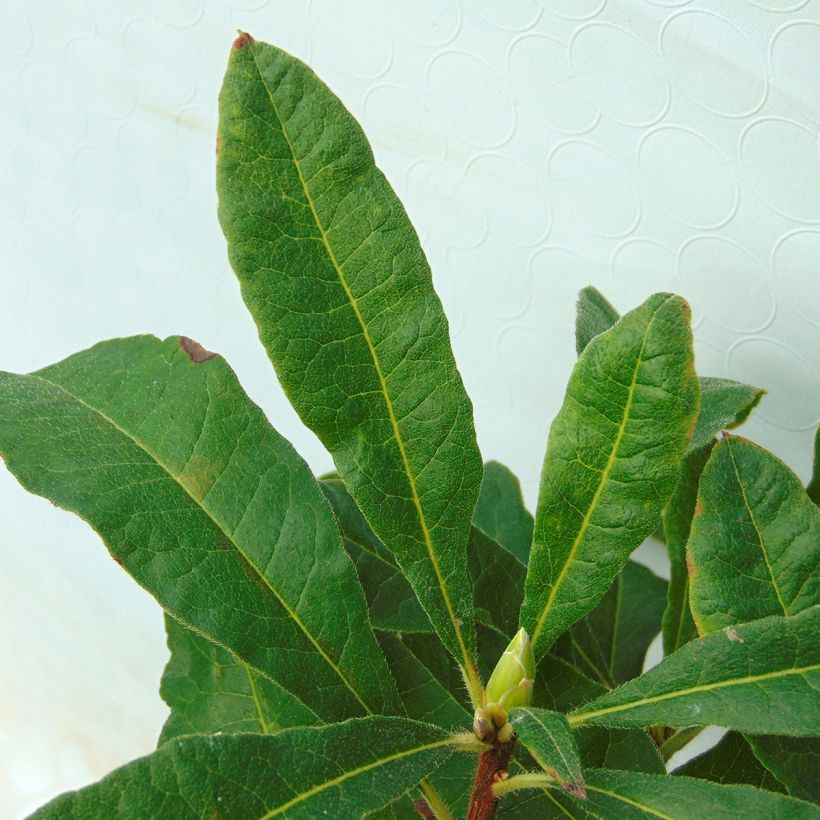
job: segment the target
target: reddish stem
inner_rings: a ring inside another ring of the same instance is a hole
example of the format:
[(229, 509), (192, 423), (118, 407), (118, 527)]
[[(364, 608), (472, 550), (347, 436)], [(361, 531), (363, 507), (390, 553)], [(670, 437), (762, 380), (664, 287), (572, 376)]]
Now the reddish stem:
[(492, 786), (500, 777), (500, 773), (506, 774), (507, 767), (515, 744), (515, 739), (506, 743), (496, 741), (492, 748), (480, 755), (476, 773), (467, 816), (467, 820), (494, 820), (498, 800), (493, 795)]

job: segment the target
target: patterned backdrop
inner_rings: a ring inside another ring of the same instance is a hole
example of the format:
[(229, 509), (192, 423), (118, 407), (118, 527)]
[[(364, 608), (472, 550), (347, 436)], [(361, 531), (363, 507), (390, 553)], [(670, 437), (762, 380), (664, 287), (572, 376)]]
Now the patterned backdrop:
[[(229, 47), (238, 27), (286, 48), (310, 62), (361, 121), (422, 237), (450, 323), (456, 355), (474, 404), (483, 455), (503, 460), (518, 472), (533, 504), (546, 435), (574, 358), (573, 305), (578, 288), (593, 282), (623, 311), (660, 288), (681, 292), (694, 306), (699, 371), (746, 381), (771, 391), (744, 429), (808, 477), (812, 431), (820, 413), (820, 163), (818, 159), (820, 4), (807, 0), (430, 0), (377, 2), (168, 0), (29, 2), (6, 0), (0, 6), (0, 368), (26, 372), (111, 335), (185, 333), (227, 356), (248, 391), (318, 471), (331, 465), (315, 438), (303, 429), (276, 386), (230, 272), (216, 219), (213, 175), (216, 98)], [(59, 791), (86, 783), (154, 744), (165, 710), (155, 690), (166, 655), (159, 609), (110, 559), (86, 525), (21, 491), (0, 468), (0, 642), (0, 817), (18, 817)]]

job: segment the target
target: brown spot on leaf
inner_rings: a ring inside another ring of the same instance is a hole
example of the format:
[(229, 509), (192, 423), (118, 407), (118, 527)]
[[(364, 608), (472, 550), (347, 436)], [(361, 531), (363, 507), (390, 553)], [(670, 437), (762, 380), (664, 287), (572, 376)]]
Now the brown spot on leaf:
[(690, 579), (695, 578), (696, 570), (692, 562), (692, 557), (691, 553), (687, 549), (686, 556), (686, 560), (687, 572)]
[(238, 36), (233, 43), (233, 49), (240, 49), (244, 47), (250, 43), (254, 43), (254, 38), (249, 34), (245, 32), (240, 31)]
[(730, 641), (744, 643), (744, 640), (737, 632), (733, 627), (725, 627), (724, 632)]
[(180, 339), (180, 346), (194, 363), (201, 363), (214, 358), (217, 354), (207, 350), (202, 345), (188, 337), (182, 336)]
[(583, 780), (579, 781), (561, 783), (561, 788), (571, 795), (582, 800), (588, 799), (585, 788), (585, 784)]
[(120, 566), (123, 566), (123, 560), (120, 558), (116, 556), (112, 556), (113, 560)]
[(696, 502), (694, 510), (694, 517), (698, 517), (702, 515), (704, 507), (702, 500), (698, 499)]
[(215, 153), (218, 155), (220, 151), (221, 140), (220, 135), (221, 134), (217, 134), (216, 137)]

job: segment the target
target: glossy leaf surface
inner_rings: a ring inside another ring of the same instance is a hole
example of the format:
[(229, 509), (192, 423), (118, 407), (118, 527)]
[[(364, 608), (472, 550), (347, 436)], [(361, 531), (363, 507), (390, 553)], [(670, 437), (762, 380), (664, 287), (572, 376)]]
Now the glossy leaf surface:
[(0, 374), (0, 449), (10, 470), (26, 488), (83, 517), (101, 535), (115, 559), (177, 619), (225, 647), (295, 695), (325, 720), (399, 708), (395, 685), (368, 622), (366, 604), (331, 511), (305, 463), (248, 398), (225, 362), (186, 338), (157, 339), (145, 336), (102, 343), (32, 375)]
[(670, 820), (702, 820), (710, 817), (743, 820), (760, 817), (769, 820), (794, 820), (820, 817), (820, 810), (809, 804), (781, 794), (772, 793), (746, 785), (724, 785), (683, 777), (671, 777), (610, 770), (591, 769), (586, 772), (588, 810), (602, 817), (623, 820), (642, 820), (646, 818)]
[(531, 636), (537, 657), (543, 655), (558, 635), (594, 608), (632, 551), (653, 531), (661, 511), (673, 490), (681, 460), (697, 415), (698, 385), (694, 370), (688, 305), (679, 297), (657, 293), (588, 345), (574, 368), (563, 405), (552, 425), (543, 469), (521, 621)]
[(284, 728), (320, 724), (320, 719), (308, 707), (288, 692), (224, 649), (166, 616), (165, 622), (171, 656), (163, 674), (160, 691), (171, 712), (162, 729), (160, 744), (181, 735), (249, 732), (269, 734)]
[(610, 688), (638, 676), (642, 670), (647, 649), (659, 631), (663, 612), (666, 606), (667, 583), (644, 566), (633, 561), (628, 561), (595, 609), (583, 619), (570, 627), (568, 638), (561, 641), (566, 643), (570, 659), (581, 671)]
[(820, 804), (820, 739), (813, 737), (808, 738), (779, 736), (760, 736), (746, 737), (755, 756), (786, 788), (791, 795)]
[(820, 602), (820, 509), (811, 502), (797, 476), (782, 462), (766, 450), (742, 438), (726, 437), (715, 446), (699, 481), (698, 500), (687, 548), (691, 565), (690, 599), (693, 616), (701, 634), (770, 615), (794, 615)]
[(263, 820), (276, 817), (305, 820), (323, 816), (351, 820), (398, 797), (447, 758), (452, 748), (445, 733), (435, 727), (404, 718), (374, 716), (326, 726), (287, 729), (273, 735), (247, 734), (185, 737), (169, 742), (147, 757), (141, 758), (117, 770), (95, 785), (61, 796), (34, 815), (37, 820), (100, 817), (166, 820), (209, 817), (256, 818)]
[(515, 556), (523, 565), (527, 564), (531, 547), (533, 528), (533, 518), (530, 512), (526, 509), (519, 480), (507, 467), (495, 461), (490, 461), (484, 464), (484, 473), (479, 496), (473, 519), (473, 524)]
[(820, 733), (820, 712), (817, 708), (816, 692), (820, 684), (820, 608), (816, 607), (789, 618), (774, 616), (723, 630), (689, 643), (638, 678), (582, 706), (569, 716), (570, 726), (595, 725), (634, 727), (662, 724), (672, 726), (719, 725), (748, 732), (809, 736)]
[(475, 698), (479, 685), (475, 669), (472, 601), (466, 567), (466, 543), (483, 471), (469, 402), (450, 349), (446, 318), (433, 288), (429, 267), (402, 205), (377, 166), (362, 130), (336, 97), (305, 64), (280, 50), (241, 34), (232, 51), (221, 95), (217, 176), (220, 220), (228, 242), (229, 256), (265, 348), (295, 409), (333, 455), (337, 470), (378, 536), (394, 554), (444, 643), (466, 669)]

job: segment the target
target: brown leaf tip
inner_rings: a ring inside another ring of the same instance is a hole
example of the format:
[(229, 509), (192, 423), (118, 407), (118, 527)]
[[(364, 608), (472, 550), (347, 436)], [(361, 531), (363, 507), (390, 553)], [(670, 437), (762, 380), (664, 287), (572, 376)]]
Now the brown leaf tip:
[(571, 795), (579, 799), (583, 800), (587, 799), (587, 794), (585, 788), (585, 784), (583, 780), (579, 781), (561, 783), (561, 788)]
[(238, 37), (234, 41), (232, 45), (233, 49), (240, 49), (244, 47), (249, 44), (254, 42), (254, 38), (249, 34), (245, 32), (240, 31)]
[(190, 358), (192, 362), (199, 364), (214, 358), (217, 354), (206, 349), (202, 345), (188, 337), (180, 336), (180, 346)]

